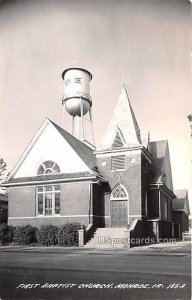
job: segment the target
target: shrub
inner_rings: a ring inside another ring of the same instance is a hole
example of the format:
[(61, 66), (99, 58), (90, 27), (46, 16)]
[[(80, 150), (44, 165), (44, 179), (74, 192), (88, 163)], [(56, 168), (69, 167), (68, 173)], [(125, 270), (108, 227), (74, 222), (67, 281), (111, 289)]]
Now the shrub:
[(59, 227), (58, 234), (58, 244), (61, 246), (78, 246), (78, 230), (82, 228), (82, 227), (80, 223), (70, 223)]
[(36, 228), (31, 226), (32, 225), (27, 225), (23, 226), (17, 226), (14, 231), (14, 235), (13, 239), (15, 244), (20, 245), (25, 245), (32, 244), (37, 242), (36, 235), (37, 228), (36, 230)]
[(58, 242), (58, 237), (57, 239), (58, 231), (58, 227), (53, 225), (42, 225), (38, 231), (37, 238), (38, 236), (38, 242), (43, 245), (49, 246), (50, 245), (56, 245)]
[(9, 243), (13, 242), (14, 227), (12, 226), (10, 226), (6, 224), (0, 224), (0, 241), (3, 243), (1, 244), (5, 243)]
[(7, 223), (8, 216), (8, 212), (6, 211), (1, 211), (0, 214), (0, 224)]

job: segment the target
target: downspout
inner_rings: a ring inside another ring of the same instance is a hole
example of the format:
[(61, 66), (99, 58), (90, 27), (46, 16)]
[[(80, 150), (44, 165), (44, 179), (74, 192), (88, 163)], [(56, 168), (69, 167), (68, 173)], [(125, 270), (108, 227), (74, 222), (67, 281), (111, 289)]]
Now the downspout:
[(97, 182), (91, 182), (89, 186), (89, 197), (88, 214), (88, 225), (85, 230), (86, 235), (85, 236), (85, 240), (89, 239), (89, 235), (92, 234), (93, 226), (93, 184), (95, 183), (99, 183), (99, 180), (95, 181)]
[(159, 197), (159, 218), (160, 220), (158, 224), (157, 222), (158, 226), (158, 238), (157, 236), (158, 240), (160, 236), (160, 231), (159, 233), (160, 229), (161, 215), (161, 194), (159, 186), (160, 187), (158, 184), (158, 189), (159, 189), (158, 193)]
[(92, 202), (93, 192), (92, 181), (89, 185), (89, 199), (88, 214), (88, 228), (90, 224), (91, 226), (92, 221), (91, 223), (91, 215), (90, 217), (92, 210)]
[[(158, 194), (159, 198), (158, 196), (159, 200), (159, 218), (161, 221), (161, 198), (160, 189), (159, 189)], [(157, 187), (159, 188), (159, 186)]]
[(93, 225), (93, 184), (95, 184), (99, 183), (99, 180), (98, 180), (94, 182), (92, 182), (90, 183), (89, 188), (89, 200), (88, 215), (88, 227), (90, 227), (90, 225)]

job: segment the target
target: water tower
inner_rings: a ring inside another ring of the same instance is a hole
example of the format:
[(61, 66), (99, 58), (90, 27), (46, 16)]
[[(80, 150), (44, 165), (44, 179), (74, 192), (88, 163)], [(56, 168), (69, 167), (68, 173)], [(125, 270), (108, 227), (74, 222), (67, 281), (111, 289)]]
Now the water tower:
[(93, 129), (92, 120), (92, 112), (91, 114), (92, 100), (90, 94), (90, 82), (92, 79), (92, 74), (85, 69), (77, 67), (69, 68), (63, 71), (62, 76), (64, 83), (64, 95), (62, 100), (62, 104), (65, 108), (68, 113), (72, 116), (72, 134), (77, 138), (83, 142), (85, 142), (84, 135), (84, 116), (88, 113), (91, 126), (93, 144), (95, 144), (94, 141)]

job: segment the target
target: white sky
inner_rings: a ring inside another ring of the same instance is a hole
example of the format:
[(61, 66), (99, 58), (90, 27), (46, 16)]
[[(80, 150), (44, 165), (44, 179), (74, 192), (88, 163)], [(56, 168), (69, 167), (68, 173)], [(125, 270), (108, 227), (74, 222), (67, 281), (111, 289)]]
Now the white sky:
[[(191, 86), (191, 5), (189, 1), (179, 0), (166, 1), (158, 0), (102, 0), (68, 0), (64, 1), (54, 0), (23, 1), (19, 0), (0, 7), (0, 121), (1, 151), (0, 155), (7, 163), (9, 172), (11, 170), (46, 116), (60, 125), (62, 112), (61, 101), (63, 93), (63, 81), (60, 75), (64, 69), (73, 66), (73, 61), (77, 60), (80, 67), (86, 68), (94, 75), (91, 84), (91, 95), (93, 99), (93, 114), (94, 128), (97, 144), (99, 144), (105, 132), (121, 89), (122, 73), (126, 74), (129, 97), (141, 130), (150, 130), (151, 140), (169, 139), (174, 188), (192, 188), (191, 174), (192, 142), (187, 114), (192, 113)], [(64, 124), (64, 129), (71, 131), (71, 119), (65, 115)]]

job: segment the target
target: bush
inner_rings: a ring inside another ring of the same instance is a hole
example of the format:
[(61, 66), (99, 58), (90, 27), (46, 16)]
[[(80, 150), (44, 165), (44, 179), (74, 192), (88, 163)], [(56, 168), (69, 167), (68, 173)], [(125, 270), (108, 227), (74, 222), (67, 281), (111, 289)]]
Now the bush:
[(15, 244), (20, 245), (25, 245), (32, 244), (37, 242), (36, 235), (37, 228), (36, 230), (36, 228), (31, 226), (32, 225), (27, 225), (23, 226), (17, 226), (14, 231), (14, 235), (13, 240)]
[(8, 212), (6, 211), (1, 211), (0, 214), (0, 224), (8, 223), (7, 222), (8, 216)]
[(13, 226), (10, 226), (6, 224), (0, 224), (0, 240), (2, 244), (6, 243), (10, 243), (13, 242), (14, 228)]
[(83, 228), (80, 223), (69, 223), (59, 227), (52, 225), (43, 225), (38, 229), (29, 225), (13, 227), (6, 224), (0, 224), (0, 240), (2, 243), (10, 243), (14, 242), (17, 245), (27, 245), (37, 243), (37, 240), (41, 244), (47, 246), (54, 245), (58, 245), (67, 247), (74, 246), (78, 246), (78, 230)]
[(58, 244), (61, 246), (78, 246), (78, 230), (82, 228), (81, 224), (79, 223), (71, 223), (67, 224), (66, 224), (60, 227), (59, 226), (58, 235)]
[(38, 231), (37, 238), (38, 238), (38, 242), (43, 245), (49, 246), (50, 245), (56, 245), (58, 242), (58, 236), (57, 238), (58, 232), (58, 227), (53, 225), (42, 225)]

